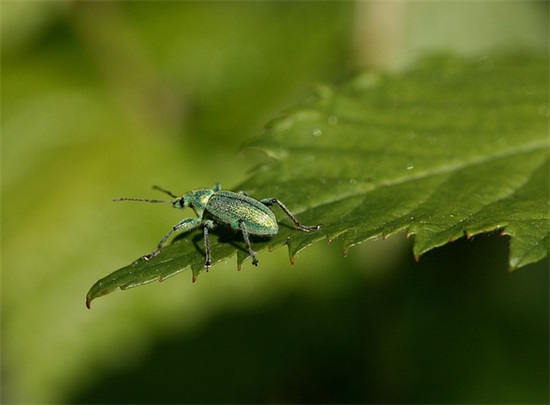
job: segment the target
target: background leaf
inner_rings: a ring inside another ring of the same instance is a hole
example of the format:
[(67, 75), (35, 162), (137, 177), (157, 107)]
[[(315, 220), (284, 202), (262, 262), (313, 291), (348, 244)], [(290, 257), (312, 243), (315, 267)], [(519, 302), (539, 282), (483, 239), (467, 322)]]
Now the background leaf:
[[(466, 235), (471, 237), (479, 233), (500, 230), (511, 236), (510, 268), (514, 269), (544, 258), (548, 254), (550, 225), (548, 206), (549, 160), (547, 91), (548, 87), (547, 60), (515, 56), (466, 62), (450, 57), (427, 60), (406, 74), (393, 76), (364, 73), (339, 88), (320, 87), (315, 98), (305, 105), (297, 107), (269, 125), (265, 136), (251, 142), (247, 145), (261, 150), (274, 160), (257, 168), (254, 175), (240, 187), (258, 198), (275, 196), (288, 204), (305, 224), (324, 223), (321, 232), (305, 233), (294, 230), (291, 224), (283, 227), (277, 236), (254, 246), (258, 250), (288, 245), (291, 258), (302, 249), (326, 235), (331, 240), (338, 238), (344, 250), (367, 239), (386, 237), (401, 230), (414, 237), (413, 252), (418, 257), (429, 250)], [(194, 232), (181, 238), (150, 261), (139, 260), (101, 280), (91, 288), (87, 301), (119, 288), (125, 289), (156, 280), (162, 280), (192, 265), (194, 280), (202, 269), (204, 260), (197, 243), (201, 232)], [(225, 248), (214, 247), (214, 259), (220, 261), (237, 251), (239, 265), (249, 255), (243, 245), (237, 249), (225, 240)]]

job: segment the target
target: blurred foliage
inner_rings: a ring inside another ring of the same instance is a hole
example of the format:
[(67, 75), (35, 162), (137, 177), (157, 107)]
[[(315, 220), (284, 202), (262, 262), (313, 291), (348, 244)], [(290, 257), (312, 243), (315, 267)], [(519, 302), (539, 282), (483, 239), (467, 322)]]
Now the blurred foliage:
[[(243, 140), (261, 133), (261, 126), (283, 109), (303, 99), (316, 82), (334, 82), (352, 72), (369, 52), (356, 30), (373, 12), (376, 3), (327, 2), (1, 2), (2, 67), (2, 403), (227, 402), (548, 402), (548, 271), (543, 262), (510, 275), (504, 274), (507, 241), (496, 237), (462, 240), (424, 256), (420, 264), (413, 264), (402, 237), (365, 244), (343, 259), (331, 245), (318, 244), (302, 254), (292, 268), (282, 250), (262, 254), (261, 268), (236, 271), (234, 263), (222, 263), (195, 284), (177, 278), (127, 294), (114, 294), (108, 303), (87, 311), (82, 300), (91, 282), (140, 254), (181, 217), (179, 212), (152, 206), (111, 204), (112, 197), (142, 195), (153, 183), (181, 192), (218, 182), (229, 188), (243, 181), (244, 171), (264, 161), (258, 153), (234, 154)], [(402, 65), (414, 60), (425, 50), (456, 50), (465, 55), (487, 57), (498, 51), (521, 49), (544, 55), (548, 48), (548, 5), (540, 2), (496, 2), (443, 5), (417, 2), (404, 5), (399, 19), (389, 20), (401, 33), (402, 41), (387, 43), (382, 29), (374, 42), (392, 49)]]

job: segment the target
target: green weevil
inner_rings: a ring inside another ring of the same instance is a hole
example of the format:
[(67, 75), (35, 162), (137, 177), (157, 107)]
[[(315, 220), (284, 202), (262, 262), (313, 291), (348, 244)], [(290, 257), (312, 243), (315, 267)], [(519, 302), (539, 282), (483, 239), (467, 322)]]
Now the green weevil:
[(209, 231), (219, 225), (228, 225), (234, 230), (241, 232), (253, 264), (257, 266), (258, 262), (255, 252), (252, 248), (249, 235), (266, 236), (275, 236), (278, 232), (278, 225), (276, 217), (269, 207), (274, 204), (278, 205), (293, 223), (296, 228), (306, 232), (314, 231), (320, 229), (322, 224), (311, 226), (302, 225), (280, 200), (273, 198), (269, 198), (258, 200), (248, 196), (244, 191), (236, 192), (222, 189), (218, 182), (212, 189), (203, 188), (191, 191), (179, 197), (169, 191), (157, 186), (152, 187), (174, 198), (174, 200), (163, 200), (136, 198), (117, 198), (113, 201), (139, 201), (155, 203), (171, 203), (174, 208), (182, 209), (188, 207), (192, 208), (198, 218), (186, 218), (175, 224), (172, 228), (161, 240), (155, 250), (141, 258), (147, 260), (159, 254), (172, 234), (177, 231), (187, 232), (202, 226), (204, 238), (205, 256), (204, 266), (207, 271), (211, 266), (212, 260), (210, 248)]

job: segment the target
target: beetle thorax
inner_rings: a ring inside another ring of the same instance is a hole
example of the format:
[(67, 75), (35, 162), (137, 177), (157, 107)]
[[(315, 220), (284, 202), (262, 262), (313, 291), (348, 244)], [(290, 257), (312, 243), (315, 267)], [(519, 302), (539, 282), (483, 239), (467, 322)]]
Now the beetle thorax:
[(192, 208), (195, 212), (197, 216), (202, 217), (207, 205), (210, 198), (216, 192), (211, 189), (199, 189), (189, 193), (184, 196), (186, 200), (186, 205)]

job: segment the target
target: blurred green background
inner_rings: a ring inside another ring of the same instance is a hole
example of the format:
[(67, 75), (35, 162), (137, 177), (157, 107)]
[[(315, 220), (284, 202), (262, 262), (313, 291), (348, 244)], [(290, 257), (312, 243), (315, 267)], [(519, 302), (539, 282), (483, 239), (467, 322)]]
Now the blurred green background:
[(458, 241), (427, 254), (416, 264), (404, 235), (360, 245), (343, 257), (336, 246), (320, 243), (302, 252), (292, 267), (284, 249), (261, 253), (258, 269), (247, 263), (237, 273), (234, 259), (216, 266), (193, 285), (189, 271), (166, 281), (100, 298), (89, 312), (83, 304), (91, 283), (149, 251), (183, 213), (154, 205), (112, 204), (113, 196), (156, 196), (149, 186), (159, 184), (178, 194), (219, 181), (228, 189), (237, 185), (263, 156), (238, 149), (244, 140), (262, 134), (262, 126), (284, 109), (306, 98), (317, 82), (338, 82), (363, 67), (399, 71), (426, 53), (443, 51), (479, 58), (506, 51), (548, 53), (548, 2), (539, 2), (161, 2), (1, 2), (2, 233), (2, 403), (245, 403), (348, 402), (405, 403), (545, 403), (549, 401), (549, 286), (547, 261), (507, 274), (508, 240), (495, 234)]

